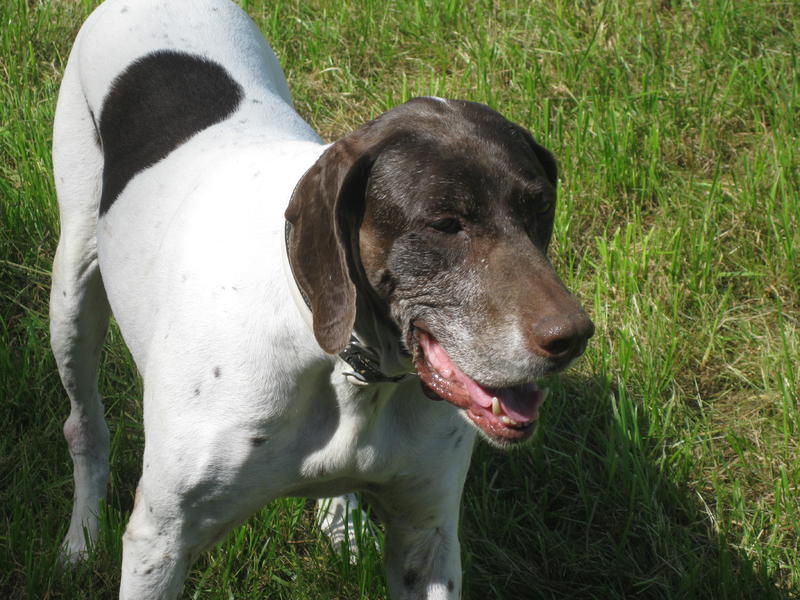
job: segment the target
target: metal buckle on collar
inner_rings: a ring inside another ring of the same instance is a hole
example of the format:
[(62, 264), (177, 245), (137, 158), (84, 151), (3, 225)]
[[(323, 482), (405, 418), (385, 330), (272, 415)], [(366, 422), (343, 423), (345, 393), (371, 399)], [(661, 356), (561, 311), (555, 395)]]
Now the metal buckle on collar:
[(373, 349), (362, 345), (355, 336), (351, 336), (349, 344), (337, 355), (354, 369), (342, 373), (352, 385), (364, 386), (375, 383), (394, 382), (402, 380), (407, 375), (389, 376), (384, 374), (380, 369), (378, 356)]

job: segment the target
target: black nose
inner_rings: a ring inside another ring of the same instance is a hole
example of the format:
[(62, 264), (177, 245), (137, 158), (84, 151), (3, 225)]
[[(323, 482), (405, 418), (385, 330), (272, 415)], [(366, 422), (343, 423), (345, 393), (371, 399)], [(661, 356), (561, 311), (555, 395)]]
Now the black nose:
[(534, 352), (551, 360), (559, 362), (567, 362), (576, 358), (582, 354), (586, 348), (588, 341), (594, 333), (594, 324), (583, 311), (574, 314), (546, 317), (536, 324), (533, 331), (532, 340), (535, 346)]

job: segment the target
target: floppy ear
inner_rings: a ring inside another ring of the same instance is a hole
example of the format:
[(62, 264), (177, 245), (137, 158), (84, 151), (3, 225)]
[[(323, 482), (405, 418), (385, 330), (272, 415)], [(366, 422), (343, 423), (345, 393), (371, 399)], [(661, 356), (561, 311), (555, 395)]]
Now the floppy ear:
[(524, 132), (526, 138), (536, 157), (543, 169), (546, 176), (554, 189), (557, 187), (557, 177), (558, 173), (556, 160), (550, 152), (542, 146), (538, 144), (531, 134), (525, 128), (521, 128)]
[(552, 154), (548, 150), (541, 146), (534, 140), (533, 143), (533, 148), (538, 160), (543, 168), (547, 177), (553, 188), (557, 188), (557, 178), (558, 174), (556, 161)]
[(328, 148), (297, 184), (285, 214), (292, 227), (288, 248), (289, 261), (298, 284), (310, 302), (313, 319), (314, 335), (321, 348), (331, 354), (339, 353), (347, 344), (353, 330), (356, 314), (356, 288), (349, 272), (351, 237), (356, 236), (363, 212), (363, 203), (366, 183), (373, 159), (356, 134), (351, 134)]

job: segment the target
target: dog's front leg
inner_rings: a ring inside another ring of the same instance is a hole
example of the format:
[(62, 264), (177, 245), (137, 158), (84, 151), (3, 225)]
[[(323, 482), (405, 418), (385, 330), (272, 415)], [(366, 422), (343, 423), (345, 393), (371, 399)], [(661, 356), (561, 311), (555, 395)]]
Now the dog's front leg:
[[(451, 487), (434, 485), (427, 478), (415, 480), (416, 486), (402, 486), (364, 492), (366, 497), (385, 525), (385, 559), (388, 587), (392, 600), (455, 600), (461, 597), (461, 564), (458, 525), (461, 485), (444, 475), (437, 483), (451, 483)], [(423, 481), (429, 485), (418, 486)]]
[[(228, 430), (219, 425), (225, 421), (220, 414), (193, 412), (190, 417), (205, 425), (187, 430), (184, 422), (169, 413), (169, 406), (148, 405), (147, 383), (145, 389), (145, 419), (148, 436), (145, 444), (143, 473), (137, 488), (134, 507), (123, 538), (123, 553), (120, 598), (124, 600), (173, 600), (179, 596), (189, 569), (200, 554), (224, 537), (231, 528), (243, 521), (271, 498), (268, 491), (253, 483), (270, 479), (270, 473), (262, 468), (269, 460), (260, 460), (251, 451), (254, 447), (251, 435), (233, 421)], [(148, 408), (160, 418), (148, 422)], [(191, 415), (184, 407), (184, 419)], [(216, 405), (209, 400), (208, 407)]]
[(205, 524), (201, 518), (194, 524), (181, 509), (180, 500), (165, 493), (165, 488), (157, 483), (150, 485), (146, 473), (138, 487), (133, 511), (123, 538), (123, 555), (120, 600), (173, 600), (179, 596), (191, 564), (204, 544), (197, 536), (208, 537)]
[(461, 567), (460, 550), (457, 527), (458, 504), (453, 507), (454, 512), (448, 519), (439, 521), (432, 527), (417, 528), (398, 520), (386, 523), (385, 550), (385, 557), (389, 590), (392, 600), (452, 600), (460, 598), (461, 584)]
[[(173, 600), (179, 597), (189, 570), (199, 555), (221, 539), (234, 526), (250, 515), (261, 502), (251, 493), (238, 493), (236, 485), (227, 489), (211, 476), (204, 480), (197, 478), (188, 486), (185, 481), (179, 482), (169, 470), (149, 463), (145, 452), (145, 471), (137, 489), (135, 504), (123, 538), (122, 577), (120, 587), (120, 600)], [(163, 462), (180, 462), (180, 458), (171, 457)], [(252, 472), (246, 471), (244, 476), (253, 476)]]
[(187, 546), (181, 539), (180, 525), (176, 524), (162, 529), (143, 515), (141, 510), (135, 509), (123, 538), (123, 551), (122, 574), (120, 589), (120, 600), (171, 600), (177, 598), (181, 590), (191, 562)]

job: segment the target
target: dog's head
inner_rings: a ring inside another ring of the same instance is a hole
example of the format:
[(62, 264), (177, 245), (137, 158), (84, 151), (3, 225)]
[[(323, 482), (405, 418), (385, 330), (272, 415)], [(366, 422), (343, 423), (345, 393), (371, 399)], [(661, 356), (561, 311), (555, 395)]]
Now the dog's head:
[(528, 438), (545, 395), (534, 381), (564, 368), (583, 352), (594, 326), (573, 296), (565, 289), (546, 257), (554, 217), (557, 171), (555, 159), (524, 130), (482, 104), (420, 97), (392, 110), (330, 146), (298, 184), (285, 215), (293, 226), (288, 255), (298, 282), (311, 301), (315, 337), (323, 349), (334, 354), (345, 346), (354, 328), (385, 355), (394, 347), (404, 349), (407, 362), (415, 367), (426, 393), (457, 405), (489, 440), (502, 445)]

